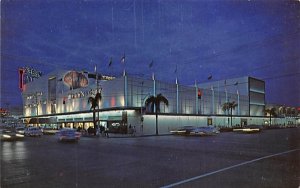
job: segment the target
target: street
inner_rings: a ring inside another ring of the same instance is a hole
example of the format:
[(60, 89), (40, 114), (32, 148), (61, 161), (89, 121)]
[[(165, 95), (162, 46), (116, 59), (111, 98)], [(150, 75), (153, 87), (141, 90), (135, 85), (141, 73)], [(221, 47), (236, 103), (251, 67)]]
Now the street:
[(275, 187), (296, 188), (300, 186), (300, 128), (291, 128), (289, 129), (265, 130), (261, 133), (249, 134), (244, 134), (229, 132), (220, 134), (216, 136), (190, 137), (168, 135), (164, 136), (156, 136), (125, 138), (92, 138), (82, 137), (78, 143), (69, 142), (63, 143), (58, 142), (56, 137), (52, 135), (45, 135), (41, 137), (26, 137), (23, 141), (7, 142), (1, 142), (1, 187), (5, 188), (30, 187), (132, 187)]

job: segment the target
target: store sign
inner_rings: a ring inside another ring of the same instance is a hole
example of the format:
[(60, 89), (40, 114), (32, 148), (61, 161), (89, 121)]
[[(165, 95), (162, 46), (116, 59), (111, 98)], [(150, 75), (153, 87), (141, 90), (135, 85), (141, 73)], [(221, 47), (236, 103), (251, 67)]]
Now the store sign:
[(24, 68), (19, 68), (18, 72), (19, 74), (19, 87), (21, 91), (24, 91), (25, 87), (25, 84), (31, 82), (35, 79), (40, 78), (42, 76), (42, 72), (40, 71), (36, 71), (38, 70), (28, 67), (22, 67)]
[(24, 78), (25, 70), (22, 68), (20, 68), (18, 72), (19, 74), (19, 89), (22, 91), (24, 91), (25, 86), (24, 83)]
[(40, 71), (38, 71), (34, 69), (29, 67), (25, 67), (24, 69), (27, 76), (28, 76), (32, 78), (38, 78), (42, 76), (42, 72)]
[[(95, 96), (97, 93), (97, 89), (91, 89), (89, 90), (85, 90), (79, 91), (75, 93), (69, 93), (67, 98), (70, 99), (83, 98), (89, 96)], [(100, 88), (99, 91), (100, 93), (102, 90), (102, 88)]]
[(111, 76), (102, 75), (101, 81), (102, 80), (112, 80), (116, 78), (112, 76)]

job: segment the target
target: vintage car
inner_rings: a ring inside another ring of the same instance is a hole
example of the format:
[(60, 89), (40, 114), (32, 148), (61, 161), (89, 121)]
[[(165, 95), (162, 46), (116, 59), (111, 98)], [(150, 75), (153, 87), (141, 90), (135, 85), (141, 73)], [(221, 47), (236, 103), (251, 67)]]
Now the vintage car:
[(18, 133), (24, 135), (25, 131), (25, 127), (16, 127), (15, 129), (16, 133)]
[(39, 137), (43, 135), (43, 134), (42, 130), (38, 127), (27, 127), (24, 132), (24, 135), (27, 136), (39, 136)]
[(185, 126), (181, 128), (178, 128), (180, 129), (170, 131), (172, 134), (177, 135), (193, 136), (197, 136), (214, 135), (219, 134), (220, 132), (218, 128), (210, 126), (202, 126), (198, 127), (194, 126)]
[(209, 126), (205, 126), (207, 127), (197, 127), (190, 132), (190, 135), (199, 136), (206, 136), (215, 135), (220, 133), (220, 130), (218, 128)]
[(76, 131), (75, 129), (68, 128), (64, 128), (60, 130), (56, 133), (56, 134), (58, 138), (59, 141), (78, 141), (80, 139), (81, 135), (81, 133)]
[(1, 141), (12, 141), (19, 140), (24, 138), (24, 135), (22, 134), (18, 134), (20, 133), (15, 132), (15, 130), (3, 129), (5, 130), (2, 130), (0, 134), (1, 138)]
[(240, 133), (257, 133), (262, 131), (263, 129), (263, 127), (259, 125), (249, 125), (245, 126), (241, 128), (235, 128), (234, 127), (233, 132)]
[(192, 126), (185, 126), (183, 127), (182, 127), (178, 129), (170, 131), (171, 134), (178, 135), (190, 135), (190, 132), (197, 127)]

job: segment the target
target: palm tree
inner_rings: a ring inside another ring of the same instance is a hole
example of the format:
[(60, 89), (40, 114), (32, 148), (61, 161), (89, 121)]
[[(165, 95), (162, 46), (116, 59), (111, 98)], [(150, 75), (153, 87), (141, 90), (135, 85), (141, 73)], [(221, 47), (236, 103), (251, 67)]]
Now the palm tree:
[(232, 126), (232, 112), (235, 108), (236, 107), (239, 105), (234, 102), (236, 101), (231, 101), (233, 102), (227, 102), (223, 104), (222, 109), (224, 111), (229, 111), (230, 109), (231, 124), (231, 128)]
[[(88, 103), (92, 104), (91, 105), (90, 111), (91, 110), (93, 110), (93, 121), (95, 133), (96, 134), (97, 125), (96, 118), (96, 108), (100, 109), (99, 108), (99, 104), (98, 106), (99, 101), (103, 100), (102, 99), (101, 91), (100, 94), (98, 91), (95, 96), (96, 97), (89, 97), (88, 99)], [(98, 118), (99, 120), (99, 116), (98, 114)]]
[(147, 106), (151, 105), (151, 110), (152, 114), (154, 110), (154, 105), (155, 107), (156, 123), (156, 135), (158, 135), (158, 114), (160, 111), (160, 103), (162, 102), (166, 105), (168, 106), (168, 102), (167, 98), (165, 98), (161, 93), (156, 96), (150, 96), (146, 99), (145, 104)]
[(277, 108), (272, 107), (274, 108), (270, 108), (264, 109), (264, 111), (265, 115), (269, 114), (270, 121), (269, 122), (269, 126), (271, 126), (271, 120), (272, 116), (275, 117), (277, 116), (276, 109)]

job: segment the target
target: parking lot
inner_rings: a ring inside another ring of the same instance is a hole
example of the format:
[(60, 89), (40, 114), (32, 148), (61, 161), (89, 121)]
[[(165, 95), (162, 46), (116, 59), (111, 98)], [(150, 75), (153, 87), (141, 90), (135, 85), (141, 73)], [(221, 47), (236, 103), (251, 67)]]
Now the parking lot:
[(82, 137), (78, 143), (69, 142), (59, 143), (54, 135), (45, 135), (41, 137), (26, 137), (23, 141), (9, 142), (1, 142), (1, 187), (299, 187), (300, 183), (300, 128), (291, 128), (289, 129), (267, 130), (260, 133), (250, 134), (242, 134), (230, 132), (220, 134), (216, 136), (208, 136), (200, 137), (192, 136), (188, 137), (182, 136), (156, 136), (125, 138), (112, 138), (96, 137), (92, 138)]

